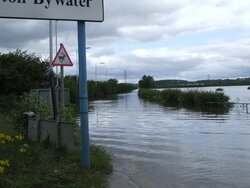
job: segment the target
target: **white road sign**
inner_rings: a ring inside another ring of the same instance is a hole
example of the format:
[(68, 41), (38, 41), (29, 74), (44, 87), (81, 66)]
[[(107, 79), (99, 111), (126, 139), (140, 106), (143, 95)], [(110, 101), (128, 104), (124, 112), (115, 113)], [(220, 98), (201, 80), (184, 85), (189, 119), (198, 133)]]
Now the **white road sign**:
[(0, 0), (0, 17), (9, 18), (17, 18), (38, 19), (42, 19), (63, 20), (87, 21), (97, 21), (102, 22), (104, 19), (103, 0)]
[(64, 46), (61, 44), (60, 48), (57, 53), (52, 63), (53, 66), (73, 66), (73, 64)]

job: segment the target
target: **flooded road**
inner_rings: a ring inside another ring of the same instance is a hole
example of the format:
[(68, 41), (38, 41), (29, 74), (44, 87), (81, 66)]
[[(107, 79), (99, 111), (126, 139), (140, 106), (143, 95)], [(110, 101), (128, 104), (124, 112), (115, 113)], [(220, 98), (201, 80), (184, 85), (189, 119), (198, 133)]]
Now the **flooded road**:
[[(154, 103), (146, 102), (138, 98), (137, 91), (131, 93), (119, 95), (117, 100), (99, 101), (94, 101), (90, 102), (89, 122), (90, 126), (90, 137), (91, 143), (102, 146), (112, 155), (114, 166), (114, 172), (110, 180), (110, 187), (127, 187), (154, 188), (177, 187), (250, 187), (250, 115), (236, 108), (225, 114), (215, 114), (204, 112), (196, 112), (185, 109), (177, 109), (173, 107), (164, 107)], [(231, 98), (239, 100), (241, 102), (249, 101), (246, 86), (240, 86), (234, 94), (235, 87), (225, 89), (225, 93), (231, 91)], [(238, 97), (236, 92), (240, 92)], [(243, 92), (245, 95), (241, 96)]]

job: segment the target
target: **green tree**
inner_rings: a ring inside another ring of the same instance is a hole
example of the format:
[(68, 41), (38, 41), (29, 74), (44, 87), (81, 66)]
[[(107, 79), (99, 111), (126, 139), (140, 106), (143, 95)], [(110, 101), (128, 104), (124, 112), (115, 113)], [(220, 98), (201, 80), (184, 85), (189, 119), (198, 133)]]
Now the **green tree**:
[(95, 81), (91, 80), (89, 81), (88, 82), (88, 96), (90, 100), (91, 98), (91, 100), (95, 98), (96, 96), (97, 87), (97, 83)]
[(114, 79), (109, 79), (107, 82), (109, 93), (110, 94), (116, 94), (117, 92), (117, 90), (118, 80)]
[(0, 95), (6, 95), (14, 94), (19, 95), (23, 93), (23, 92), (27, 92), (31, 89), (40, 87), (41, 83), (48, 81), (48, 77), (47, 73), (49, 68), (49, 63), (40, 59), (42, 58), (37, 57), (33, 54), (27, 54), (27, 51), (16, 50), (15, 52), (11, 52), (6, 54), (0, 54), (0, 83), (1, 81), (0, 90)]
[(144, 75), (140, 81), (139, 79), (138, 85), (139, 83), (139, 88), (154, 88), (155, 86), (155, 82), (153, 77), (151, 76)]

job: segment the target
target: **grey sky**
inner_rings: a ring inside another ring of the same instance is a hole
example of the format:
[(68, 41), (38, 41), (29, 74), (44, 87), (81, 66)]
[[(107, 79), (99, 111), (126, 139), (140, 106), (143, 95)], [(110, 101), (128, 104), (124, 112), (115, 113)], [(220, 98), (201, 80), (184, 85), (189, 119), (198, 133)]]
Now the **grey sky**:
[[(190, 80), (205, 79), (209, 76), (211, 79), (220, 78), (250, 77), (250, 14), (249, 9), (250, 5), (250, 1), (244, 0), (212, 0), (208, 1), (200, 0), (178, 0), (174, 1), (166, 0), (139, 0), (135, 1), (131, 0), (126, 1), (118, 0), (105, 0), (105, 19), (103, 23), (87, 23), (87, 45), (92, 47), (87, 51), (88, 69), (88, 79), (94, 79), (96, 65), (97, 71), (98, 79), (116, 78), (123, 81), (125, 69), (127, 73), (127, 81), (136, 82), (145, 74), (152, 75), (156, 79), (186, 79)], [(0, 31), (0, 52), (7, 52), (18, 48), (26, 50), (31, 53), (35, 53), (43, 58), (47, 58), (49, 50), (48, 35), (48, 21), (22, 20), (0, 19), (1, 30)], [(76, 22), (66, 22), (58, 21), (58, 45), (63, 42), (74, 63), (76, 61), (77, 45), (77, 41)], [(77, 70), (77, 66), (69, 68), (65, 68), (67, 74), (76, 74)]]

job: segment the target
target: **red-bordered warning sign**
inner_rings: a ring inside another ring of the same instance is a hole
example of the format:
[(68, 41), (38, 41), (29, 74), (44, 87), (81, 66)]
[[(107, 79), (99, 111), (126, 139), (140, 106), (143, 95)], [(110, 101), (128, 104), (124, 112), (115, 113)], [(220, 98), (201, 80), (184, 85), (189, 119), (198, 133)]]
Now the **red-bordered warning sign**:
[(53, 66), (73, 66), (73, 64), (63, 44), (61, 44), (59, 49), (52, 63)]

